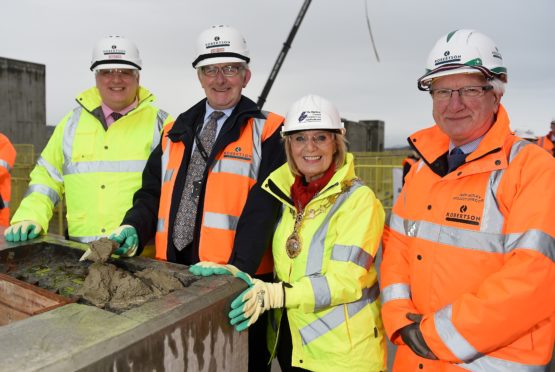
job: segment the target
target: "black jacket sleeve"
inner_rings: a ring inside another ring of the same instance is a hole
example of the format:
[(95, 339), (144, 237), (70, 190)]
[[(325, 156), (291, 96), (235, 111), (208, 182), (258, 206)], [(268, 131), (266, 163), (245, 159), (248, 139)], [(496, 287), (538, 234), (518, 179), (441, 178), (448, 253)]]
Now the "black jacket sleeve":
[(162, 152), (161, 145), (158, 144), (149, 157), (142, 175), (142, 186), (134, 195), (132, 208), (128, 210), (121, 224), (127, 224), (132, 226), (136, 229), (139, 236), (139, 250), (137, 254), (141, 253), (144, 246), (155, 237), (161, 190), (161, 162)]
[(285, 163), (285, 153), (280, 134), (280, 127), (262, 144), (262, 158), (257, 182), (250, 191), (238, 223), (233, 250), (229, 263), (252, 276), (256, 271), (266, 250), (271, 248), (272, 238), (281, 208), (281, 203), (260, 187), (270, 173)]

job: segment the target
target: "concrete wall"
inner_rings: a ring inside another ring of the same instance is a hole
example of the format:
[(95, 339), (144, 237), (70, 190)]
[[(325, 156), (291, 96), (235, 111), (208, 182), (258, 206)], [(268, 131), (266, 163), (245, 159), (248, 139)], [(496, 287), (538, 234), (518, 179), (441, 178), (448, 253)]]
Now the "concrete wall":
[(384, 150), (384, 121), (378, 120), (365, 120), (357, 122), (345, 120), (344, 121), (347, 132), (348, 147), (350, 152), (378, 152)]
[(31, 144), (35, 145), (35, 153), (40, 153), (46, 144), (52, 131), (46, 125), (45, 75), (45, 65), (0, 57), (0, 131), (10, 139), (12, 143)]

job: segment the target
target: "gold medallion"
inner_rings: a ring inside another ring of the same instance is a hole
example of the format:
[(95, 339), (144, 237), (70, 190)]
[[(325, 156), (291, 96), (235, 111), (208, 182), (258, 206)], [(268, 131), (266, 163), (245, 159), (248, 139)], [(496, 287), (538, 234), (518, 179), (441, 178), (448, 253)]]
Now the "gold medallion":
[(288, 238), (286, 242), (286, 251), (289, 257), (289, 258), (293, 258), (297, 257), (300, 253), (301, 249), (301, 244), (300, 239), (296, 231), (294, 231)]

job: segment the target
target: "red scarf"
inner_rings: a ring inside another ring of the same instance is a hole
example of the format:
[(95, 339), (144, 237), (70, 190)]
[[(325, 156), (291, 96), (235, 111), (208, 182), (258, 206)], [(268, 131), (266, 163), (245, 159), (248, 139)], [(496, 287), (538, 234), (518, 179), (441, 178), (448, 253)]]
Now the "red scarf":
[(315, 195), (325, 187), (335, 173), (335, 166), (333, 162), (330, 166), (323, 175), (323, 176), (311, 182), (306, 183), (304, 176), (296, 176), (293, 184), (290, 190), (292, 199), (297, 210), (298, 211), (302, 210)]

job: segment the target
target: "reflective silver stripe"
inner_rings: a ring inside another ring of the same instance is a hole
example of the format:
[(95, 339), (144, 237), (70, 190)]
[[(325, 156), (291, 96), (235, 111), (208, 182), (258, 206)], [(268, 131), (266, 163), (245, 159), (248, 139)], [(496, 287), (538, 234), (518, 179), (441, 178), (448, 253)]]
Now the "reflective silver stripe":
[(72, 115), (68, 119), (65, 126), (64, 130), (62, 148), (64, 156), (64, 165), (71, 163), (72, 155), (72, 147), (74, 140), (75, 134), (82, 110), (81, 105), (73, 110)]
[(153, 136), (151, 147), (151, 153), (156, 147), (160, 141), (163, 125), (168, 116), (168, 113), (162, 110), (158, 110), (158, 112), (156, 118), (156, 123), (154, 127), (154, 131)]
[(520, 248), (533, 250), (541, 253), (549, 258), (553, 261), (555, 261), (555, 238), (539, 230), (529, 230), (521, 234), (510, 234), (506, 235), (506, 243), (505, 243), (507, 252)]
[(412, 237), (457, 247), (492, 253), (507, 253), (504, 244), (505, 235), (501, 234), (486, 234), (479, 231), (468, 230), (445, 226), (425, 221), (414, 221), (404, 220), (392, 212), (390, 220), (390, 228), (402, 234)]
[(39, 184), (34, 184), (29, 186), (24, 196), (24, 198), (31, 194), (31, 193), (36, 192), (44, 195), (48, 197), (52, 202), (55, 207), (60, 200), (60, 198), (57, 192), (51, 188), (45, 185)]
[(251, 170), (249, 174), (254, 175), (250, 177), (257, 180), (260, 166), (262, 157), (262, 133), (266, 122), (266, 118), (262, 119), (258, 118), (255, 118), (253, 124), (253, 149), (251, 166)]
[(171, 169), (164, 172), (163, 181), (163, 182), (167, 182), (170, 181), (173, 175), (174, 171), (175, 170)]
[(118, 160), (116, 161), (97, 161), (85, 162), (65, 163), (63, 169), (64, 175), (88, 173), (107, 172), (117, 173), (138, 172), (142, 172), (146, 164), (147, 160)]
[(7, 169), (8, 171), (8, 172), (12, 169), (7, 161), (3, 160), (0, 159), (0, 167), (3, 167)]
[(457, 366), (470, 371), (481, 372), (505, 372), (509, 371), (528, 372), (546, 372), (550, 370), (548, 365), (541, 366), (537, 365), (526, 365), (519, 363), (500, 359), (489, 356), (483, 356), (469, 363), (463, 364), (457, 364)]
[(228, 230), (232, 230), (235, 231), (238, 223), (239, 217), (223, 214), (211, 212), (205, 212), (204, 215), (203, 225), (206, 227), (213, 228)]
[(496, 195), (504, 170), (496, 170), (491, 173), (489, 179), (488, 186), (485, 193), (483, 210), (480, 231), (486, 233), (492, 233), (499, 234), (503, 232), (504, 218), (498, 206)]
[(69, 238), (70, 240), (79, 242), (84, 243), (89, 243), (106, 237), (106, 235), (103, 235), (99, 236), (90, 236), (78, 237), (74, 237), (70, 236)]
[(11, 204), (9, 202), (4, 200), (3, 202), (4, 204), (4, 208), (9, 208), (9, 204)]
[(257, 180), (257, 174), (253, 174), (254, 170), (251, 163), (243, 161), (226, 158), (227, 159), (222, 159), (215, 162), (212, 168), (212, 173), (229, 173), (238, 175), (248, 177), (252, 179)]
[(163, 232), (164, 230), (164, 228), (165, 220), (161, 218), (159, 218), (157, 222), (157, 232)]
[(166, 149), (163, 152), (161, 159), (161, 164), (162, 176), (161, 174), (162, 183), (170, 181), (173, 174), (173, 169), (168, 176), (168, 166), (170, 153), (171, 145), (171, 140), (167, 139), (166, 145)]
[(309, 249), (307, 260), (307, 263), (305, 275), (309, 276), (321, 273), (322, 269), (326, 235), (328, 230), (328, 226), (331, 219), (335, 213), (346, 199), (357, 189), (364, 184), (360, 181), (355, 181), (347, 192), (343, 193), (338, 197), (328, 213), (325, 217), (323, 222), (313, 236)]
[(459, 359), (465, 361), (470, 361), (482, 355), (458, 332), (458, 331), (452, 322), (452, 305), (450, 304), (435, 313), (434, 316), (435, 328), (440, 338), (450, 351)]
[(392, 284), (384, 288), (382, 292), (383, 302), (384, 304), (390, 301), (400, 299), (411, 299), (410, 287), (409, 284), (395, 283), (397, 284)]
[[(480, 231), (485, 233), (502, 234), (503, 228), (505, 222), (504, 217), (499, 208), (496, 197), (499, 185), (505, 170), (506, 169), (500, 169), (492, 172), (489, 179), (488, 187), (485, 194), (484, 202), (483, 217), (481, 222)], [(512, 161), (526, 146), (531, 145), (530, 141), (520, 140), (515, 142), (511, 148), (508, 158), (509, 165)]]
[(63, 183), (63, 178), (62, 176), (56, 168), (47, 161), (41, 155), (37, 161), (37, 165), (40, 166), (44, 167), (47, 171), (50, 177), (54, 180), (58, 182)]
[(345, 262), (351, 262), (367, 270), (369, 269), (373, 261), (372, 256), (360, 247), (352, 245), (352, 246), (341, 245), (335, 244), (332, 250), (331, 259), (333, 260)]
[(331, 303), (331, 292), (326, 277), (321, 275), (315, 275), (308, 277), (312, 285), (314, 296), (315, 310), (320, 310), (324, 308), (329, 307)]
[(376, 282), (371, 288), (366, 288), (362, 290), (362, 295), (360, 299), (351, 303), (334, 306), (331, 311), (299, 330), (304, 346), (311, 342), (330, 331), (331, 331), (345, 322), (345, 306), (348, 314), (351, 318), (364, 308), (364, 306), (373, 302), (379, 297), (379, 287)]

